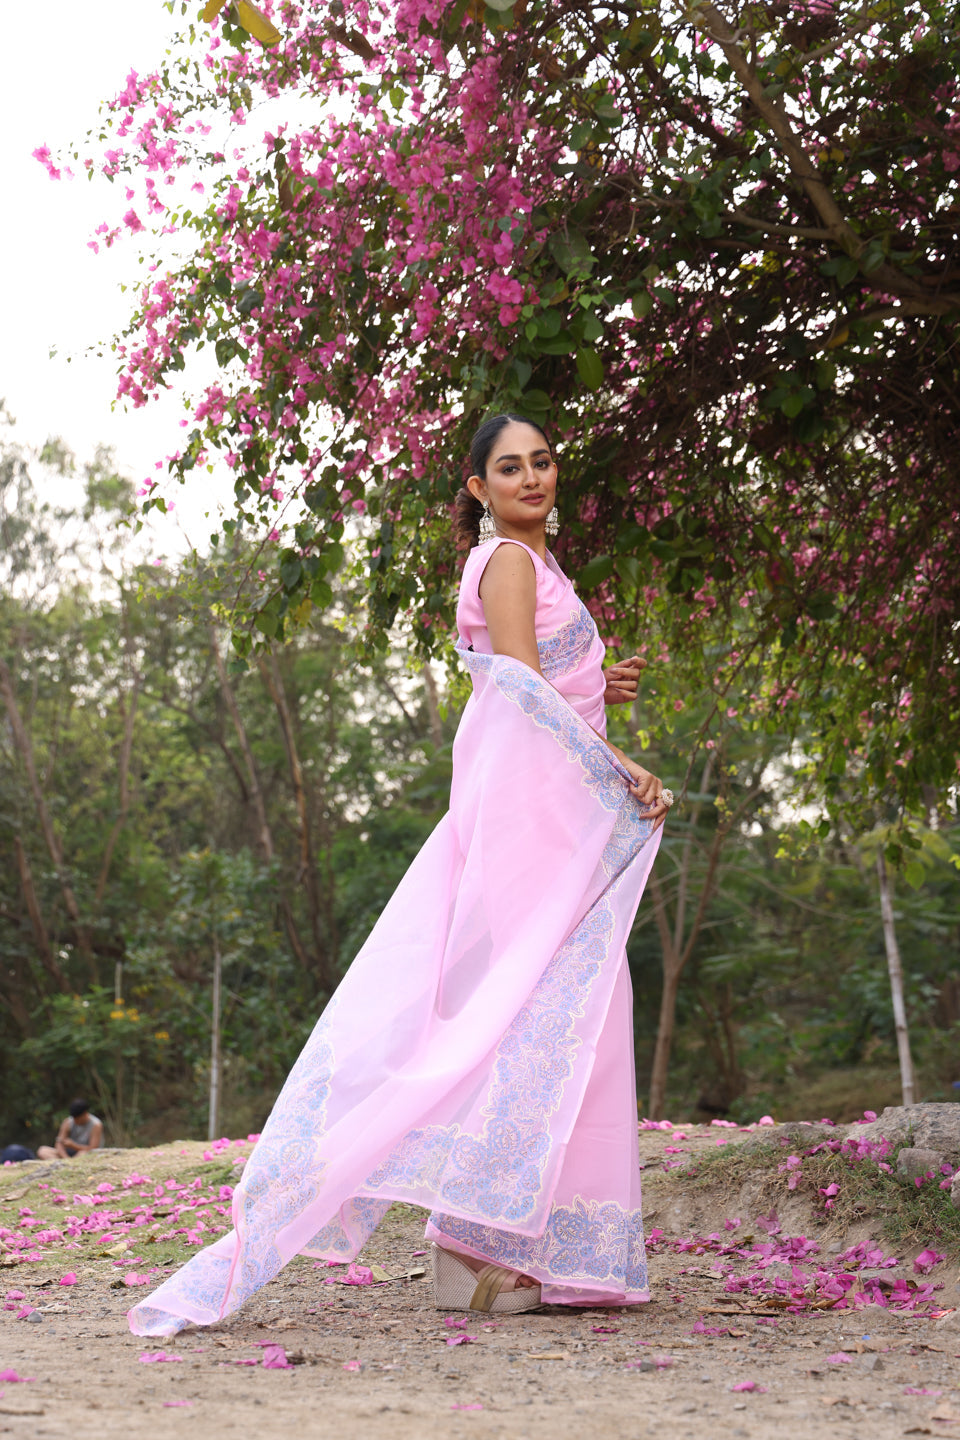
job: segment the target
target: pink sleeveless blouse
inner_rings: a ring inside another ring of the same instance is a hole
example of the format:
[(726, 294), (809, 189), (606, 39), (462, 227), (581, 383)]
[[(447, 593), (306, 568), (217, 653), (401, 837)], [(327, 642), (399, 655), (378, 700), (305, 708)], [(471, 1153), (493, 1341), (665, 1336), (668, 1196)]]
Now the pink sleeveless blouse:
[(536, 572), (535, 631), (542, 675), (601, 736), (606, 736), (603, 665), (606, 649), (599, 636), (595, 622), (574, 591), (574, 586), (548, 551), (546, 561), (521, 542), (498, 537), (471, 549), (464, 566), (457, 610), (457, 627), (462, 645), (481, 654), (493, 654), (478, 588), (487, 563), (500, 544), (516, 544), (530, 556)]

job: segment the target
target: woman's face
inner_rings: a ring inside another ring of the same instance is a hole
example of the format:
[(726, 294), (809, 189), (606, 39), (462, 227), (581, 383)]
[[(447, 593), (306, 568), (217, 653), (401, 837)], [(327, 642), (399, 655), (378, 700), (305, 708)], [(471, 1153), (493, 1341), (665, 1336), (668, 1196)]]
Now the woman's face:
[(498, 434), (488, 457), (485, 477), (471, 476), (466, 484), (472, 494), (484, 504), (488, 503), (499, 528), (505, 531), (512, 529), (529, 530), (542, 526), (555, 502), (557, 469), (544, 436), (534, 427), (523, 422), (509, 422)]

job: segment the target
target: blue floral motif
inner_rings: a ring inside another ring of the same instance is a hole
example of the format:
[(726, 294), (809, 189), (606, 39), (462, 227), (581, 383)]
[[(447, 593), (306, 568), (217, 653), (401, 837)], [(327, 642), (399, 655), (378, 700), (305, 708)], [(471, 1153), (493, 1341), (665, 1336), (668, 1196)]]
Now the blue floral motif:
[(616, 1203), (585, 1199), (578, 1195), (570, 1206), (552, 1206), (543, 1234), (533, 1237), (488, 1227), (451, 1215), (434, 1213), (429, 1221), (440, 1233), (500, 1264), (553, 1285), (604, 1289), (620, 1295), (644, 1294), (649, 1290), (641, 1210), (628, 1211)]
[(583, 604), (577, 598), (576, 606), (567, 622), (549, 636), (537, 641), (541, 673), (547, 679), (551, 681), (576, 670), (587, 657), (595, 642), (599, 640), (596, 624)]
[(383, 1219), (390, 1205), (391, 1201), (360, 1197), (352, 1197), (343, 1205), (338, 1213), (323, 1229), (319, 1231), (303, 1249), (303, 1254), (328, 1257), (331, 1252), (342, 1255), (348, 1259), (354, 1257)]

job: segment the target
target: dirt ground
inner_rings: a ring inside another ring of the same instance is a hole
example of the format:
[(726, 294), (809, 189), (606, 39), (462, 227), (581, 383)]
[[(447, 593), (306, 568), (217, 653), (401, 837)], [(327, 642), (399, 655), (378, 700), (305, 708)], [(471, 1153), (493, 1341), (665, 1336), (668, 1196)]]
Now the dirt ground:
[[(124, 1318), (130, 1303), (149, 1292), (122, 1288), (113, 1255), (86, 1246), (69, 1261), (78, 1283), (61, 1288), (63, 1255), (33, 1264), (3, 1260), (3, 1290), (18, 1290), (41, 1319), (16, 1319), (17, 1309), (0, 1310), (0, 1372), (12, 1369), (31, 1383), (0, 1382), (0, 1433), (24, 1437), (203, 1436), (287, 1440), (300, 1434), (419, 1440), (509, 1436), (514, 1440), (580, 1440), (586, 1430), (617, 1437), (755, 1437), (806, 1440), (850, 1429), (873, 1440), (924, 1434), (960, 1435), (960, 1311), (928, 1319), (873, 1307), (857, 1312), (759, 1313), (725, 1291), (711, 1255), (676, 1254), (664, 1244), (649, 1258), (653, 1301), (638, 1309), (578, 1311), (558, 1308), (494, 1323), (477, 1315), (458, 1328), (433, 1307), (422, 1237), (422, 1215), (396, 1205), (360, 1260), (403, 1278), (361, 1287), (323, 1283), (342, 1273), (300, 1258), (227, 1322), (162, 1342), (130, 1336)], [(647, 1228), (661, 1227), (669, 1239), (723, 1226), (723, 1214), (748, 1214), (750, 1186), (733, 1195), (703, 1197), (662, 1167), (667, 1134), (641, 1135), (647, 1174)], [(172, 1146), (153, 1151), (108, 1152), (87, 1162), (86, 1180), (141, 1169), (153, 1175), (199, 1157), (202, 1146)], [(36, 1195), (28, 1165), (0, 1170), (0, 1226)], [(823, 1217), (808, 1216), (806, 1233), (827, 1251), (868, 1234), (833, 1234)], [(960, 1304), (955, 1263), (940, 1266), (939, 1311)], [(689, 1152), (717, 1144), (717, 1131), (685, 1126)], [(265, 1344), (281, 1345), (293, 1368), (268, 1370), (261, 1363)], [(80, 1173), (59, 1165), (49, 1177), (65, 1188)], [(139, 1357), (159, 1351), (179, 1359), (145, 1364)]]

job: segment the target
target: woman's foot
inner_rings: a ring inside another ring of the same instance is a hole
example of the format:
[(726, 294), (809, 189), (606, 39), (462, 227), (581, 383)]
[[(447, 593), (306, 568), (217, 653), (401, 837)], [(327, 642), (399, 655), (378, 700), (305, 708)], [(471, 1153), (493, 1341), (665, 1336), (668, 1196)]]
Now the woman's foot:
[(492, 1313), (515, 1314), (538, 1308), (542, 1304), (541, 1285), (530, 1277), (491, 1262), (487, 1262), (441, 1247), (435, 1243), (431, 1246), (435, 1304), (442, 1310), (454, 1309)]
[[(516, 1289), (533, 1288), (539, 1285), (537, 1281), (528, 1275), (516, 1272), (507, 1267), (503, 1267), (510, 1278), (506, 1279), (501, 1287), (501, 1291), (510, 1291)], [(446, 1253), (454, 1256), (462, 1264), (468, 1267), (478, 1277), (482, 1271), (489, 1266), (490, 1262), (445, 1247), (437, 1246), (438, 1249), (445, 1249)]]

